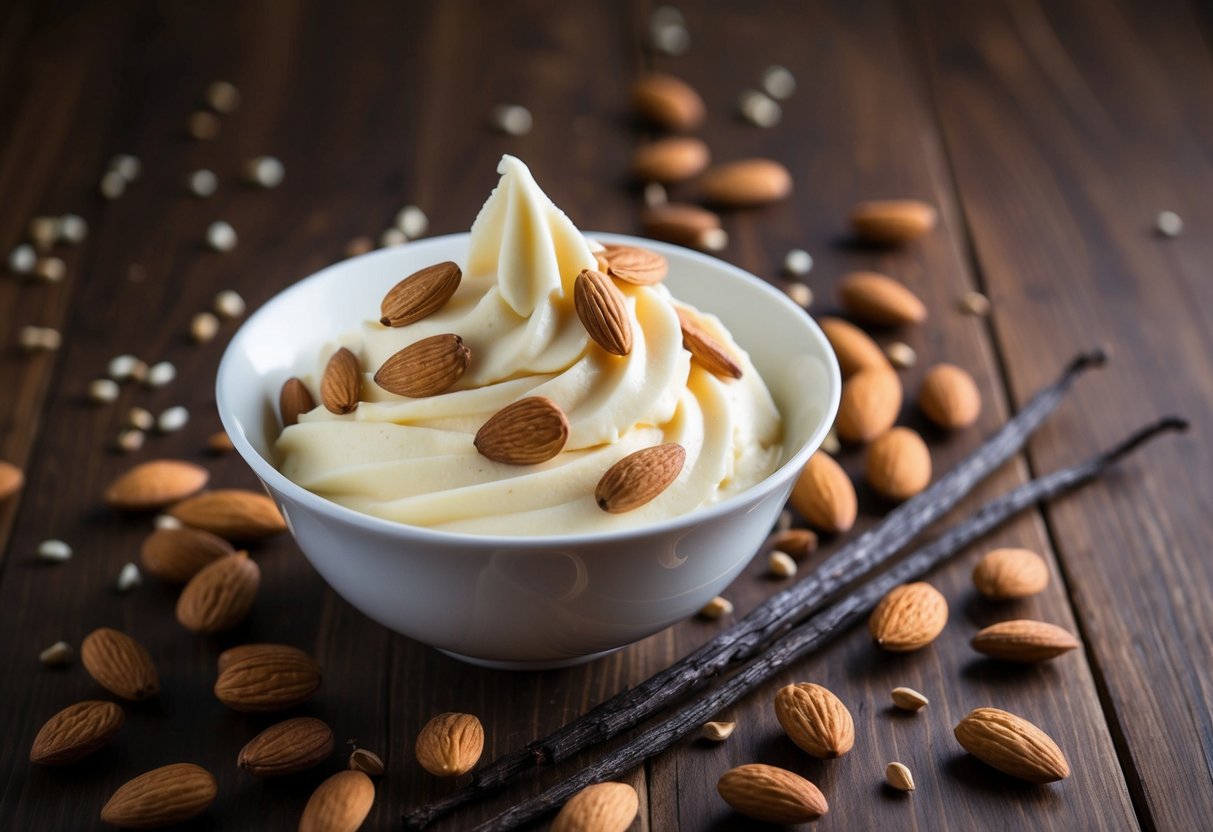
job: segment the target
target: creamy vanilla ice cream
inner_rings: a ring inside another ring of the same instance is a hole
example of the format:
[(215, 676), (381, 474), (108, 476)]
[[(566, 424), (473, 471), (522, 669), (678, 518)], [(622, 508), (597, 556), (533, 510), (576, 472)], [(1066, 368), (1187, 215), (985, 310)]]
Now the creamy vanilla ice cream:
[[(282, 474), (307, 489), (360, 512), (408, 524), (451, 531), (501, 535), (549, 535), (593, 532), (649, 524), (722, 500), (762, 480), (776, 468), (781, 456), (781, 419), (768, 390), (749, 359), (714, 316), (698, 313), (699, 324), (728, 352), (741, 370), (740, 378), (714, 375), (686, 349), (677, 309), (682, 306), (662, 284), (639, 285), (618, 281), (633, 339), (627, 355), (615, 356), (591, 339), (575, 308), (573, 287), (582, 270), (600, 270), (597, 249), (545, 195), (521, 160), (506, 155), (499, 164), (500, 181), (474, 222), (461, 281), (451, 298), (436, 312), (406, 326), (384, 326), (370, 308), (364, 325), (318, 351), (314, 374), (303, 378), (315, 392), (329, 357), (342, 345), (356, 354), (363, 374), (360, 401), (353, 412), (340, 416), (319, 405), (283, 431), (277, 443)], [(568, 438), (558, 455), (539, 464), (519, 465), (488, 460), (473, 444), (478, 430), (500, 409), (532, 395), (550, 398), (568, 417)], [(420, 399), (389, 393), (374, 382), (374, 374), (392, 355), (426, 337), (456, 333), (471, 352), (465, 373), (447, 390)], [(652, 500), (623, 514), (604, 511), (595, 500), (595, 489), (605, 472), (630, 453), (666, 443), (677, 443), (686, 450), (685, 463), (674, 481)]]

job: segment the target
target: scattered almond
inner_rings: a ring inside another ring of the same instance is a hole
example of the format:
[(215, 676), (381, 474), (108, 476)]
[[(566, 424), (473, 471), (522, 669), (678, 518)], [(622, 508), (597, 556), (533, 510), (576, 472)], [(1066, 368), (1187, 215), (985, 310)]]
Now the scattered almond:
[(333, 775), (326, 780), (313, 792), (306, 805), (299, 824), (299, 832), (354, 832), (361, 827), (373, 805), (375, 796), (374, 784), (366, 774), (360, 771), (346, 770)]
[(625, 297), (607, 276), (595, 270), (586, 269), (579, 274), (574, 283), (574, 300), (577, 313), (590, 338), (610, 354), (620, 356), (630, 353), (632, 346), (632, 331)]
[(118, 705), (106, 701), (90, 700), (71, 705), (51, 717), (41, 728), (35, 738), (29, 755), (31, 762), (44, 765), (66, 765), (83, 759), (108, 744), (116, 735), (124, 723), (124, 713)]
[(899, 709), (912, 712), (916, 712), (929, 705), (929, 699), (918, 691), (907, 687), (895, 687), (891, 693), (891, 697), (894, 704)]
[(709, 147), (701, 139), (690, 137), (666, 137), (638, 147), (633, 155), (632, 170), (637, 179), (646, 182), (655, 182), (670, 184), (681, 182), (696, 176), (706, 168), (710, 160)]
[(693, 88), (679, 78), (663, 73), (651, 73), (634, 82), (631, 93), (633, 107), (644, 118), (664, 128), (681, 132), (693, 130), (703, 122), (706, 112), (703, 100)]
[(598, 255), (605, 263), (606, 273), (619, 280), (636, 285), (651, 285), (661, 282), (668, 273), (668, 262), (662, 255), (643, 248), (608, 244)]
[(648, 207), (641, 215), (641, 221), (646, 235), (680, 245), (703, 250), (713, 250), (714, 237), (722, 233), (720, 217), (716, 213), (694, 205), (669, 202)]
[(809, 460), (793, 487), (790, 497), (791, 504), (805, 519), (808, 523), (824, 532), (834, 534), (846, 532), (853, 526), (857, 515), (857, 496), (853, 485), (843, 468), (827, 453), (817, 451)]
[(144, 540), (141, 550), (141, 563), (147, 572), (171, 583), (185, 583), (209, 564), (236, 551), (227, 541), (206, 531), (182, 527), (155, 530)]
[(900, 341), (891, 343), (886, 347), (885, 352), (890, 363), (897, 369), (909, 369), (916, 365), (917, 361), (917, 353), (912, 347), (905, 343)]
[(434, 717), (423, 727), (416, 741), (415, 750), (417, 760), (426, 771), (436, 776), (446, 777), (462, 775), (471, 770), (479, 760), (483, 750), (484, 734), (480, 720), (473, 715), (458, 713), (443, 713)]
[(879, 326), (897, 326), (921, 322), (927, 318), (927, 309), (916, 295), (902, 284), (886, 276), (871, 272), (853, 272), (844, 276), (838, 284), (838, 289), (841, 303), (851, 316), (862, 322)]
[(913, 791), (915, 786), (911, 771), (903, 763), (895, 762), (890, 762), (886, 768), (885, 778), (887, 783), (893, 788), (899, 791), (906, 792)]
[(972, 577), (973, 583), (980, 594), (992, 600), (1007, 600), (1028, 597), (1044, 590), (1049, 580), (1049, 569), (1044, 559), (1030, 550), (1014, 548), (1003, 548), (990, 551), (984, 556), (974, 569)]
[(245, 745), (239, 753), (237, 762), (239, 767), (257, 776), (270, 777), (293, 774), (318, 765), (332, 754), (334, 747), (334, 737), (328, 725), (319, 719), (302, 717), (287, 720), (267, 728)]
[(1049, 660), (1080, 646), (1078, 640), (1065, 629), (1049, 623), (1025, 619), (999, 622), (983, 629), (974, 636), (971, 642), (972, 647), (979, 652), (996, 659), (1013, 662), (1030, 663)]
[(728, 738), (736, 729), (736, 723), (729, 721), (711, 721), (704, 724), (701, 729), (701, 736), (706, 739), (713, 742), (722, 742)]
[(315, 408), (315, 403), (313, 397), (301, 380), (295, 377), (290, 377), (284, 384), (279, 395), (279, 406), (281, 419), (284, 427), (296, 424), (300, 414), (309, 412)]
[(381, 322), (384, 326), (399, 327), (410, 324), (429, 316), (443, 307), (453, 295), (460, 285), (462, 273), (457, 264), (447, 261), (421, 269), (398, 283), (387, 293), (381, 304)]
[(255, 643), (235, 646), (221, 652), (217, 660), (217, 670), (221, 674), (238, 661), (255, 657), (277, 658), (284, 655), (288, 661), (299, 663), (313, 663), (312, 659), (304, 650), (288, 645), (268, 643)]
[(822, 686), (810, 683), (799, 683), (785, 686), (776, 695), (774, 702), (776, 717), (791, 740), (801, 749), (813, 756), (824, 759), (836, 758), (850, 750), (854, 744), (854, 725), (849, 709), (830, 691)]
[(747, 764), (729, 770), (718, 780), (717, 789), (722, 798), (736, 811), (752, 819), (775, 824), (798, 824), (815, 820), (828, 812), (828, 804), (824, 796), (816, 786), (805, 778), (784, 769), (762, 764)]
[(940, 427), (947, 429), (957, 429), (966, 427), (976, 422), (981, 410), (981, 396), (973, 377), (966, 371), (954, 365), (943, 363), (932, 367), (925, 376), (918, 401), (920, 407), (927, 418)]
[(248, 557), (247, 552), (237, 552), (220, 558), (202, 569), (186, 584), (177, 602), (176, 617), (183, 626), (196, 633), (216, 633), (231, 629), (244, 620), (250, 611), (260, 584), (260, 568)]
[(572, 797), (561, 809), (550, 828), (551, 832), (624, 832), (632, 825), (639, 808), (639, 798), (634, 788), (628, 784), (616, 782), (605, 782), (587, 786)]
[(320, 666), (306, 654), (291, 648), (279, 648), (269, 651), (256, 652), (249, 651), (229, 661), (221, 671), (214, 687), (215, 696), (230, 709), (246, 713), (263, 713), (282, 710), (304, 702), (320, 688), (322, 679)]
[(709, 620), (716, 620), (733, 612), (734, 606), (731, 601), (721, 596), (716, 596), (699, 610), (698, 615)]
[(382, 388), (397, 395), (418, 398), (437, 395), (447, 390), (461, 378), (470, 363), (471, 353), (459, 335), (447, 333), (424, 338), (402, 349), (387, 359), (374, 376), (374, 381)]
[(210, 532), (228, 540), (255, 540), (265, 538), (284, 531), (286, 527), (282, 514), (272, 499), (263, 493), (240, 489), (219, 489), (201, 493), (171, 507), (167, 513), (188, 526)]
[(142, 701), (159, 694), (159, 681), (157, 671), (146, 649), (128, 635), (110, 628), (98, 628), (86, 636), (81, 645), (81, 661), (90, 676), (113, 694), (130, 701)]
[(349, 769), (360, 771), (373, 777), (384, 775), (385, 767), (383, 760), (375, 753), (363, 748), (355, 748), (349, 757)]
[(336, 351), (327, 363), (321, 382), (321, 400), (327, 410), (337, 415), (348, 414), (357, 408), (361, 391), (361, 372), (358, 360), (352, 351), (343, 347)]
[(1031, 783), (1042, 784), (1064, 779), (1070, 775), (1069, 766), (1063, 753), (1049, 736), (1030, 722), (1003, 710), (986, 707), (975, 709), (955, 726), (954, 735), (963, 748), (981, 761), (1006, 774)]
[(129, 828), (154, 828), (181, 823), (200, 814), (210, 806), (217, 794), (217, 781), (206, 769), (190, 763), (178, 763), (151, 770), (127, 782), (116, 791), (102, 809), (101, 820), (106, 823)]
[(542, 463), (558, 455), (567, 441), (570, 427), (567, 417), (555, 402), (543, 396), (531, 396), (519, 400), (501, 409), (486, 421), (477, 432), (473, 443), (481, 455), (498, 462), (517, 465), (528, 465)]
[(918, 200), (903, 199), (860, 202), (854, 207), (850, 216), (850, 222), (855, 235), (863, 241), (879, 245), (896, 245), (906, 243), (928, 234), (937, 224), (937, 212), (932, 205)]
[(787, 553), (777, 549), (769, 553), (768, 560), (768, 569), (771, 575), (778, 578), (788, 578), (793, 577), (797, 574), (798, 568), (794, 559)]
[(868, 482), (877, 492), (890, 499), (905, 500), (919, 493), (930, 483), (932, 468), (930, 453), (925, 443), (917, 432), (905, 427), (894, 427), (876, 439), (869, 448), (866, 459), (866, 477)]
[(686, 307), (675, 307), (680, 322), (683, 338), (683, 345), (697, 362), (713, 375), (736, 379), (741, 378), (743, 371), (726, 346), (712, 336), (696, 313)]
[(158, 509), (183, 499), (201, 490), (209, 480), (209, 472), (203, 467), (184, 461), (166, 459), (150, 461), (133, 467), (113, 481), (106, 489), (104, 497), (107, 505), (117, 510), (132, 511), (146, 511)]
[(595, 488), (595, 500), (601, 509), (610, 513), (624, 513), (644, 505), (659, 495), (677, 479), (685, 464), (686, 450), (678, 443), (668, 443), (642, 449), (623, 457), (605, 472)]
[(63, 640), (59, 640), (39, 652), (39, 660), (44, 666), (51, 667), (61, 667), (67, 665), (71, 660), (74, 654), (70, 645)]
[(837, 357), (842, 375), (847, 378), (864, 369), (888, 369), (889, 361), (877, 343), (861, 329), (842, 319), (833, 317), (822, 317), (818, 323), (834, 351)]
[(21, 468), (6, 461), (0, 460), (0, 501), (4, 501), (16, 493), (24, 486), (24, 475)]
[(860, 370), (844, 382), (835, 428), (842, 439), (852, 442), (869, 442), (892, 428), (899, 413), (902, 401), (902, 385), (895, 371), (885, 363), (885, 367)]
[(892, 652), (907, 652), (917, 650), (931, 643), (940, 633), (946, 624), (948, 616), (948, 606), (945, 597), (929, 584), (922, 582), (913, 582), (896, 587), (884, 596), (872, 612), (869, 621), (869, 630), (877, 645)]
[(788, 197), (792, 191), (793, 183), (791, 175), (785, 166), (773, 160), (761, 158), (750, 158), (718, 165), (707, 170), (700, 179), (701, 191), (708, 202), (729, 207), (747, 207), (763, 205), (779, 201)]
[(776, 533), (772, 538), (771, 543), (774, 548), (787, 554), (796, 559), (803, 559), (816, 551), (818, 544), (817, 535), (810, 530), (798, 528), (790, 528)]

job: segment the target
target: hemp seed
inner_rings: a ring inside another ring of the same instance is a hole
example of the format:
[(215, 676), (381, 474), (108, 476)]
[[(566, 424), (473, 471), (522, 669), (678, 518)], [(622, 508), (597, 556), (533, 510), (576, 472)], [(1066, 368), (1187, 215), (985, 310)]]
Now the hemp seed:
[(802, 249), (791, 249), (786, 254), (783, 263), (783, 270), (785, 274), (796, 276), (805, 276), (811, 272), (813, 265), (813, 258), (808, 252)]
[(32, 245), (23, 243), (13, 248), (8, 257), (8, 268), (12, 274), (25, 275), (32, 273), (37, 261), (37, 255)]
[(66, 214), (59, 219), (58, 236), (59, 241), (71, 245), (77, 245), (83, 242), (87, 238), (88, 230), (87, 222), (80, 215)]
[(1177, 213), (1167, 210), (1163, 210), (1157, 215), (1155, 225), (1157, 232), (1164, 237), (1173, 238), (1178, 237), (1183, 232), (1184, 226), (1183, 220)]
[(174, 380), (176, 376), (176, 371), (175, 367), (172, 363), (165, 361), (161, 361), (151, 366), (148, 371), (147, 376), (144, 382), (148, 387), (157, 388), (165, 386)]
[(237, 238), (236, 231), (229, 223), (222, 221), (215, 221), (206, 230), (206, 242), (211, 249), (217, 252), (223, 253), (232, 251), (237, 246)]
[(107, 378), (102, 378), (90, 382), (88, 389), (88, 395), (91, 401), (98, 403), (112, 403), (118, 398), (120, 391), (119, 385), (114, 380)]
[(143, 431), (150, 431), (155, 425), (155, 418), (152, 413), (144, 408), (136, 406), (131, 408), (128, 412), (126, 423), (128, 427)]
[(795, 92), (797, 84), (794, 75), (786, 67), (779, 65), (771, 65), (764, 70), (761, 80), (761, 86), (768, 95), (777, 100), (784, 100), (788, 98)]
[(209, 197), (214, 194), (218, 186), (218, 179), (214, 172), (208, 169), (199, 169), (189, 173), (186, 179), (187, 190), (194, 196), (201, 198)]
[(208, 342), (216, 336), (220, 325), (218, 318), (210, 312), (199, 312), (192, 317), (190, 327), (190, 338), (197, 343), (203, 343)]
[(111, 359), (107, 366), (107, 375), (112, 379), (119, 382), (130, 380), (141, 380), (146, 376), (147, 365), (135, 356), (127, 354), (122, 354)]
[(770, 128), (776, 126), (782, 119), (782, 109), (778, 102), (764, 93), (751, 90), (741, 92), (738, 103), (739, 110), (744, 120), (753, 125), (764, 128)]
[(235, 319), (243, 315), (246, 310), (246, 304), (242, 297), (233, 290), (223, 290), (216, 295), (213, 304), (214, 312), (226, 319)]
[(175, 406), (162, 411), (158, 417), (156, 423), (157, 430), (162, 433), (171, 433), (181, 429), (185, 426), (189, 419), (189, 414), (187, 409), (182, 406)]
[(119, 452), (126, 453), (133, 453), (142, 448), (145, 440), (145, 433), (139, 429), (129, 428), (120, 431), (115, 442), (115, 447)]
[(285, 167), (280, 160), (272, 156), (258, 156), (248, 161), (245, 166), (245, 177), (249, 183), (265, 189), (273, 189), (281, 184), (285, 176)]

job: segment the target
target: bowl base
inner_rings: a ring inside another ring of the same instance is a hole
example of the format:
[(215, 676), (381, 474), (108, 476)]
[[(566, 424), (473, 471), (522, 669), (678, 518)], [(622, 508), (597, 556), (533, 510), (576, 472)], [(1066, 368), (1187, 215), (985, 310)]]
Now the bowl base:
[(611, 654), (623, 648), (615, 648), (585, 656), (543, 661), (503, 661), (491, 660), (468, 656), (439, 648), (435, 648), (441, 653), (459, 661), (485, 668), (500, 670), (523, 671), (534, 671), (567, 668), (591, 662)]

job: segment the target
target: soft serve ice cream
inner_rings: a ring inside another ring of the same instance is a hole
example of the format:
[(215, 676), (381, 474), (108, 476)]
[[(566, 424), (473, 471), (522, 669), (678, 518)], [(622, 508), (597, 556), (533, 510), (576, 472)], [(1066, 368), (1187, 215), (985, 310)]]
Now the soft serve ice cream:
[[(503, 535), (549, 535), (593, 532), (648, 524), (718, 502), (762, 480), (777, 467), (782, 453), (780, 414), (749, 359), (715, 318), (678, 303), (654, 276), (630, 274), (629, 249), (606, 249), (587, 240), (545, 195), (521, 160), (505, 155), (498, 169), (501, 179), (472, 226), (468, 255), (453, 293), (433, 312), (400, 326), (371, 319), (318, 355), (315, 390), (333, 350), (342, 345), (354, 353), (362, 373), (360, 402), (347, 414), (316, 406), (283, 431), (277, 443), (283, 474), (307, 489), (352, 509), (389, 520), (448, 531)], [(529, 423), (508, 417), (538, 400), (560, 421), (559, 443), (538, 462), (504, 462), (489, 448), (487, 423), (518, 430), (525, 445)], [(664, 454), (661, 487), (638, 506), (604, 511), (603, 489), (610, 473), (615, 486), (645, 472), (645, 452), (673, 443), (681, 447), (676, 468)], [(403, 395), (392, 381), (416, 367), (422, 375), (452, 356), (463, 366), (440, 381), (446, 389)], [(587, 296), (600, 301), (607, 292), (605, 317), (586, 311)], [(619, 339), (602, 336), (626, 328), (628, 350), (620, 356)], [(579, 275), (598, 282), (576, 289)], [(429, 359), (431, 344), (442, 358)]]

